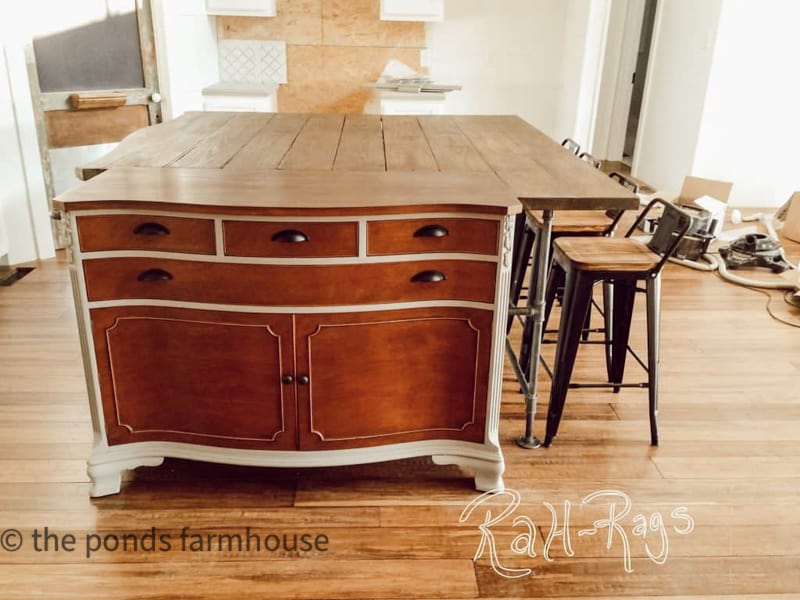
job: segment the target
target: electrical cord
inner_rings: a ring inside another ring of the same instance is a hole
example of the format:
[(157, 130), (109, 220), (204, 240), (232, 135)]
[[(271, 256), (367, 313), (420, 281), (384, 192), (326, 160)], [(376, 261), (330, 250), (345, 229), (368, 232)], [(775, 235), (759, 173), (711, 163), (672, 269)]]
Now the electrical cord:
[[(774, 298), (768, 291), (755, 287), (747, 286), (743, 286), (750, 290), (763, 295), (767, 297), (766, 310), (769, 316), (774, 320), (780, 323), (796, 328), (800, 328), (800, 320), (793, 322), (782, 318), (774, 313), (771, 307), (771, 304)], [(793, 293), (789, 289), (783, 296), (784, 301), (788, 304), (795, 306), (787, 300), (787, 297)]]

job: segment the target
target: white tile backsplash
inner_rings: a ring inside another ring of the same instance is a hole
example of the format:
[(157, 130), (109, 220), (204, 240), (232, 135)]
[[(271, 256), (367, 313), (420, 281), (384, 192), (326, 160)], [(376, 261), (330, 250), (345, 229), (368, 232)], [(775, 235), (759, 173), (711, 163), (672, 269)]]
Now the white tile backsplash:
[(229, 40), (219, 40), (219, 57), (220, 77), (221, 81), (252, 83), (287, 83), (286, 50), (286, 43), (282, 41)]

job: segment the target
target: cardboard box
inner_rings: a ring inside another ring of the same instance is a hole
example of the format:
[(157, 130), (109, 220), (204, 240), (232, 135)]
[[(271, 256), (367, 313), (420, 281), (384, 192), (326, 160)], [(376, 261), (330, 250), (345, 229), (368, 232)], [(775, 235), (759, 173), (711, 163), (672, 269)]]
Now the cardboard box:
[(784, 237), (796, 242), (800, 242), (800, 191), (794, 193), (790, 200), (790, 204), (786, 216), (782, 233)]
[(726, 203), (729, 199), (733, 184), (730, 182), (708, 179), (690, 176), (686, 176), (680, 193), (677, 199), (677, 204), (685, 206), (695, 206), (693, 201), (703, 196), (710, 196), (715, 199)]

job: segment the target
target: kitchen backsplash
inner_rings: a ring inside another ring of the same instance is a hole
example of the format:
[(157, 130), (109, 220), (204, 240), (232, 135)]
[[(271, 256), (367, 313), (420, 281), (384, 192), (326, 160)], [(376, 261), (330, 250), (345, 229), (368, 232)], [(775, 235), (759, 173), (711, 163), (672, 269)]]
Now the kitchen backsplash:
[[(376, 81), (390, 60), (397, 60), (417, 71), (421, 69), (420, 50), (426, 46), (425, 23), (381, 21), (379, 17), (379, 0), (277, 0), (277, 17), (272, 18), (250, 17), (217, 17), (221, 59), (223, 45), (229, 42), (284, 40), (286, 45), (287, 84), (279, 86), (278, 107), (280, 112), (341, 112), (360, 113), (371, 96), (371, 90), (364, 88), (363, 84)], [(241, 72), (236, 65), (234, 71)]]
[(220, 80), (230, 82), (259, 83), (287, 83), (286, 41), (268, 41), (224, 39), (219, 41), (219, 58)]

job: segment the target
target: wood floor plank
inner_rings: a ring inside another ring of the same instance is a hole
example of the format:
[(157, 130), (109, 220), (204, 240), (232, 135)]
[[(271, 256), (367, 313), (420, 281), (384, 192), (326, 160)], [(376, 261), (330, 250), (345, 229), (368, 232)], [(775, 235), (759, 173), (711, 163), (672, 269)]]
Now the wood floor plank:
[[(48, 578), (41, 577), (42, 569), (37, 565), (0, 565), (0, 580), (5, 581), (3, 598), (18, 599), (35, 597), (63, 600), (107, 600), (110, 589), (118, 599), (152, 600), (170, 598), (197, 600), (208, 598), (208, 589), (215, 589), (214, 598), (237, 600), (246, 597), (299, 599), (375, 599), (414, 598), (421, 595), (439, 598), (476, 598), (478, 593), (471, 561), (438, 561), (434, 570), (425, 561), (335, 561), (287, 560), (270, 562), (224, 562), (204, 571), (203, 585), (198, 585), (197, 575), (189, 565), (180, 563), (124, 564), (97, 564), (89, 563), (47, 566)], [(165, 582), (169, 582), (170, 592), (164, 589)]]
[[(619, 598), (640, 595), (701, 595), (707, 593), (724, 594), (771, 594), (792, 593), (799, 589), (800, 579), (796, 557), (771, 557), (754, 559), (737, 557), (733, 558), (675, 558), (657, 566), (646, 559), (633, 559), (633, 573), (625, 573), (619, 559), (575, 558), (548, 563), (542, 560), (536, 561), (535, 577), (508, 579), (499, 576), (487, 565), (482, 564), (476, 567), (481, 596), (516, 597), (539, 597), (567, 595), (589, 597), (608, 595)], [(523, 568), (530, 561), (507, 561), (508, 567)]]

